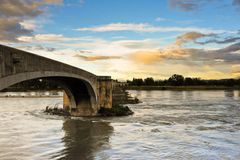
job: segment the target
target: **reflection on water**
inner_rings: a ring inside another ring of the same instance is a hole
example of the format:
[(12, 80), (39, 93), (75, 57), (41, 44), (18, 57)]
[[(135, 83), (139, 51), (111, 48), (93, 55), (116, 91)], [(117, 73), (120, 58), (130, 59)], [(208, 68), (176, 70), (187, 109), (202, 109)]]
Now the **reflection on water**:
[(240, 91), (231, 91), (129, 91), (133, 96), (137, 96), (144, 103), (129, 105), (135, 112), (134, 116), (110, 118), (66, 118), (55, 116), (46, 115), (41, 111), (47, 106), (52, 106), (57, 103), (62, 103), (62, 98), (52, 98), (0, 98), (0, 160), (16, 159), (20, 160), (33, 159), (87, 159), (91, 160), (96, 159), (136, 159), (140, 160), (151, 159), (234, 159), (240, 159)]
[(234, 91), (232, 90), (228, 90), (224, 91), (226, 97), (228, 97), (233, 98), (234, 96)]
[(63, 137), (63, 141), (65, 145), (65, 148), (63, 152), (59, 153), (59, 157), (60, 156), (64, 154), (64, 159), (94, 159), (95, 155), (95, 153), (99, 151), (99, 150), (103, 150), (107, 148), (109, 148), (109, 139), (110, 135), (113, 131), (113, 127), (108, 124), (110, 123), (100, 122), (85, 121), (79, 120), (68, 120), (63, 123), (63, 129), (65, 132), (65, 136)]

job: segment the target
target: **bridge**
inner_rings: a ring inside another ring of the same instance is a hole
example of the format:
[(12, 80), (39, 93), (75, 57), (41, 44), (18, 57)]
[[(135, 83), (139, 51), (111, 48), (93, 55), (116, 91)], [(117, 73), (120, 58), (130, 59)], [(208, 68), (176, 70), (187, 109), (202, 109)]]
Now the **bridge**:
[(49, 80), (60, 85), (64, 89), (63, 107), (69, 109), (71, 115), (76, 116), (92, 116), (97, 115), (98, 111), (101, 107), (108, 108), (112, 108), (112, 81), (110, 76), (98, 76), (84, 70), (50, 59), (27, 52), (6, 46), (0, 44), (0, 91), (20, 82), (36, 79), (44, 78)]

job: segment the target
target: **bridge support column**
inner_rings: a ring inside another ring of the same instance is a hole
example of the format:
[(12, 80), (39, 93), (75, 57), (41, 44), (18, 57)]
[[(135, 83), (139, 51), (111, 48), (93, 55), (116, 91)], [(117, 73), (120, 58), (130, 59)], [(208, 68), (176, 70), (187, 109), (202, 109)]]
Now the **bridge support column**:
[(63, 93), (63, 107), (65, 110), (69, 110), (70, 108), (70, 100), (67, 95), (65, 91)]
[[(97, 96), (96, 103), (93, 103), (95, 97), (89, 93), (86, 93), (90, 90), (85, 90), (85, 93), (80, 91), (84, 91), (84, 88), (79, 86), (75, 85), (74, 84), (75, 88), (79, 88), (81, 90), (72, 90), (75, 92), (71, 95), (75, 97), (71, 100), (69, 96), (66, 92), (64, 92), (63, 99), (63, 108), (69, 110), (73, 116), (90, 116), (97, 115), (98, 110), (102, 107), (103, 108), (112, 108), (112, 81), (111, 77), (105, 76), (101, 76), (97, 78)], [(73, 107), (72, 100), (75, 99), (76, 101), (76, 107)]]
[(112, 108), (112, 81), (111, 77), (107, 76), (101, 76), (99, 77), (98, 78), (98, 85), (99, 83), (98, 92), (99, 92), (98, 99), (99, 107), (108, 108)]

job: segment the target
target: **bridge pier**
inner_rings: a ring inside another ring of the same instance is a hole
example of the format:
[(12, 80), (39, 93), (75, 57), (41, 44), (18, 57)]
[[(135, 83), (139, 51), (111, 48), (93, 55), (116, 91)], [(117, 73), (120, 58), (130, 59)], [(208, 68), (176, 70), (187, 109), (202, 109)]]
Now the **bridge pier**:
[(98, 94), (99, 107), (108, 108), (112, 108), (112, 91), (113, 87), (112, 85), (112, 81), (111, 77), (107, 76), (98, 76), (98, 90), (99, 96)]
[(70, 110), (70, 106), (71, 106), (69, 97), (68, 96), (64, 90), (63, 95), (63, 108), (66, 110)]
[[(67, 110), (70, 110), (71, 115), (76, 116), (93, 116), (97, 115), (98, 110), (102, 107), (103, 108), (112, 108), (112, 81), (111, 77), (107, 76), (99, 76), (98, 79), (98, 87), (97, 104), (93, 104), (94, 102), (94, 100), (87, 101), (89, 100), (83, 99), (86, 97), (80, 96), (82, 95), (74, 97), (71, 98), (76, 100), (74, 101), (81, 101), (82, 103), (76, 105), (76, 108), (72, 106), (72, 104), (69, 95), (65, 92), (64, 91), (63, 100), (63, 108)], [(97, 105), (94, 107), (92, 106)], [(90, 97), (93, 98), (95, 97)]]

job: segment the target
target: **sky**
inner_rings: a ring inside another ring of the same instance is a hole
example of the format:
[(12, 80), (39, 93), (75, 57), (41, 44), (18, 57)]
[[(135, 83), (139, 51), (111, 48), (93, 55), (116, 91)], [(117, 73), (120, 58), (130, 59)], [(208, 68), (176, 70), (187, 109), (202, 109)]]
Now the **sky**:
[(113, 79), (125, 80), (134, 78), (141, 78), (152, 77), (156, 79), (165, 79), (174, 74), (180, 74), (186, 77), (198, 77), (204, 79), (213, 79), (236, 78), (240, 77), (240, 0), (1, 0), (0, 9), (0, 44), (7, 45), (39, 55), (60, 61), (75, 66), (93, 73), (97, 75), (110, 75)]

